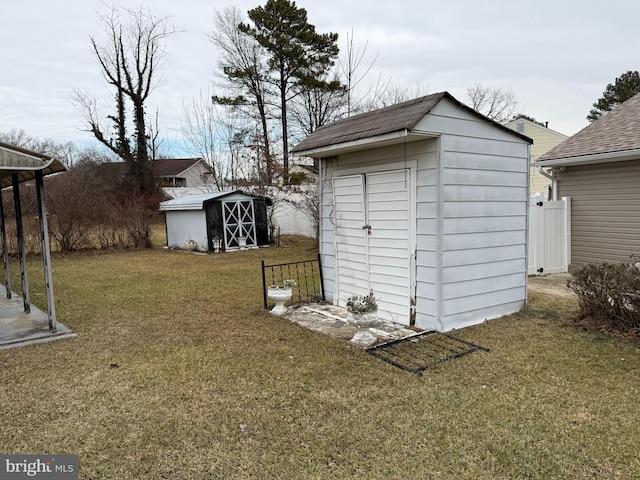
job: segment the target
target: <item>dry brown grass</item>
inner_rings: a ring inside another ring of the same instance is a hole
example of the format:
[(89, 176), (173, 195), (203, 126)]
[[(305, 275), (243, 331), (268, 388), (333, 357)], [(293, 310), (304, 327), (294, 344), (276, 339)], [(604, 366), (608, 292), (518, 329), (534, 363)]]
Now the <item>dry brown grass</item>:
[[(9, 453), (78, 453), (81, 479), (405, 478), (633, 478), (638, 474), (640, 356), (637, 347), (574, 328), (572, 321), (576, 306), (572, 299), (535, 294), (523, 312), (455, 333), (459, 336), (492, 349), (490, 353), (478, 352), (426, 371), (423, 378), (401, 371), (348, 344), (312, 332), (262, 311), (260, 259), (271, 263), (312, 258), (315, 254), (307, 240), (289, 237), (285, 247), (205, 255), (163, 250), (74, 255), (52, 260), (59, 319), (79, 334), (79, 338), (0, 352), (0, 402), (5, 407), (0, 422), (0, 450)], [(35, 301), (39, 299), (38, 273), (31, 273)]]

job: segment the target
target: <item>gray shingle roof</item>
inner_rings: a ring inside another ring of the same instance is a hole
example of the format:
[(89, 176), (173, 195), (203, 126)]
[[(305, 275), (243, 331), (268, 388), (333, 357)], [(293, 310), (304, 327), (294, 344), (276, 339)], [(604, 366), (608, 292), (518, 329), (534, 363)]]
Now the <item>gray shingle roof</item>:
[(445, 92), (441, 92), (372, 111), (349, 117), (332, 123), (318, 129), (294, 147), (292, 152), (299, 152), (341, 143), (363, 139), (412, 128), (445, 96), (451, 96)]
[(422, 118), (426, 115), (445, 97), (460, 107), (465, 109), (507, 131), (531, 142), (529, 138), (487, 118), (457, 100), (446, 91), (425, 96), (343, 119), (319, 128), (293, 148), (292, 152), (296, 153), (383, 135), (406, 130), (411, 131)]
[(630, 150), (640, 149), (640, 93), (619, 105), (574, 135), (564, 141), (538, 159), (538, 161), (561, 159), (581, 156), (617, 152), (622, 152)]

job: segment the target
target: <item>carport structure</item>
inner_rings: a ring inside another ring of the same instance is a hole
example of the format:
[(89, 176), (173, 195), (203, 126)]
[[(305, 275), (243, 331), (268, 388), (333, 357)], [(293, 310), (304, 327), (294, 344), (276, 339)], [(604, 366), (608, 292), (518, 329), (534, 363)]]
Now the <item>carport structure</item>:
[[(0, 200), (0, 238), (2, 250), (6, 299), (0, 298), (0, 348), (31, 342), (40, 342), (63, 336), (68, 336), (72, 333), (65, 327), (57, 323), (52, 282), (51, 263), (46, 206), (45, 202), (43, 177), (67, 170), (59, 161), (48, 156), (0, 142), (0, 189), (12, 188), (15, 213), (17, 245), (19, 258), (22, 292), (22, 306), (13, 297), (9, 264), (9, 257), (4, 206)], [(27, 271), (23, 221), (20, 199), (20, 184), (34, 180), (37, 198), (37, 209), (39, 221), (45, 292), (47, 304), (46, 319), (41, 311), (31, 307)]]

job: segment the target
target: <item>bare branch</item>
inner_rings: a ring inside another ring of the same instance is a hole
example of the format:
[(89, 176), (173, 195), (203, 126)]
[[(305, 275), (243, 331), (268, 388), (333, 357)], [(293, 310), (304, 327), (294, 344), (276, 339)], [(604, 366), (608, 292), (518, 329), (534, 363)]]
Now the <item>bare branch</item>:
[(484, 86), (480, 84), (477, 84), (467, 89), (467, 96), (471, 103), (472, 108), (489, 118), (499, 123), (505, 123), (511, 120), (517, 113), (519, 104), (515, 95), (512, 91), (499, 88), (493, 88)]

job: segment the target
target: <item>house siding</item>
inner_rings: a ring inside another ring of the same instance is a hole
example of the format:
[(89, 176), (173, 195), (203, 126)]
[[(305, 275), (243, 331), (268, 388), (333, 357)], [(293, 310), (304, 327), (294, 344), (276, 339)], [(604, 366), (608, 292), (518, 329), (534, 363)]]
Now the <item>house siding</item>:
[(439, 206), (441, 226), (440, 248), (433, 261), (440, 264), (441, 277), (438, 283), (439, 313), (436, 325), (419, 310), (416, 322), (417, 327), (448, 330), (476, 323), (519, 310), (526, 300), (526, 255), (528, 176), (528, 145), (477, 117), (442, 101), (417, 127), (428, 131), (438, 130), (446, 133), (440, 139)]
[[(531, 138), (535, 142), (531, 146), (531, 163), (535, 162), (544, 154), (562, 142), (568, 137), (544, 126), (536, 124), (525, 119), (516, 119), (504, 125)], [(551, 183), (551, 180), (541, 174), (536, 167), (530, 167), (530, 194), (541, 193), (546, 194)], [(518, 130), (518, 123), (523, 123), (523, 128)]]
[(594, 263), (627, 261), (631, 255), (640, 255), (640, 177), (640, 160), (629, 161), (586, 166), (569, 166), (557, 174), (559, 196), (571, 196), (571, 269)]
[(185, 178), (186, 180), (186, 187), (197, 187), (207, 183), (207, 179), (205, 173), (208, 173), (209, 171), (205, 166), (201, 160), (178, 175), (178, 177)]

